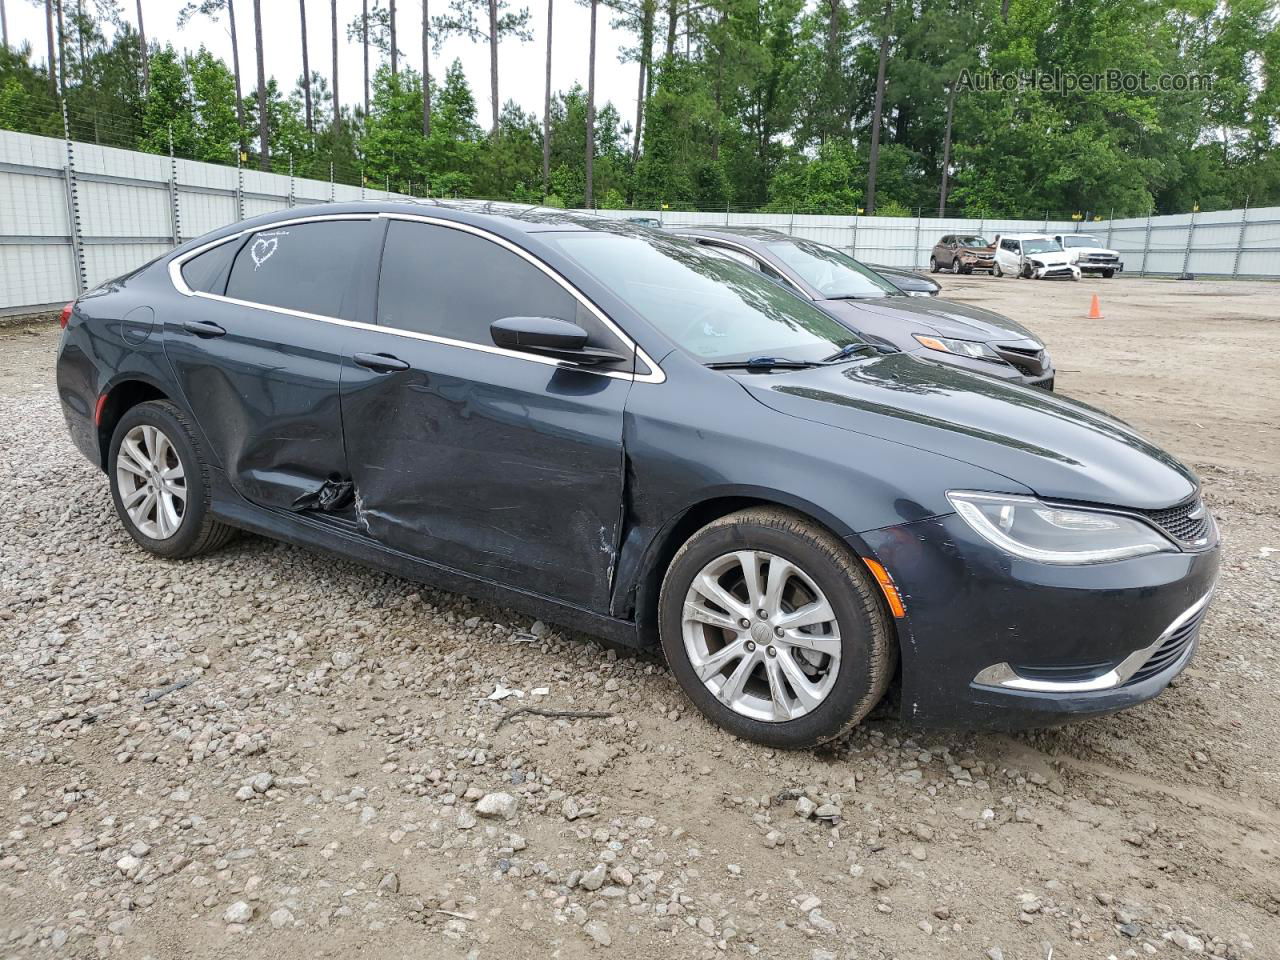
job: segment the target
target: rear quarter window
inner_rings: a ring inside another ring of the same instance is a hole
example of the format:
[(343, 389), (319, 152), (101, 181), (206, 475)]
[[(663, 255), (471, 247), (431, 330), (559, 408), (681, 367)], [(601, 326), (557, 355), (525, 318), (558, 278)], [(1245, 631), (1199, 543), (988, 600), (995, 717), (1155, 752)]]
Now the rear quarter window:
[(190, 289), (194, 291), (221, 295), (225, 293), (228, 275), (233, 261), (241, 245), (241, 238), (225, 242), (187, 261), (181, 266), (181, 273), (184, 281)]

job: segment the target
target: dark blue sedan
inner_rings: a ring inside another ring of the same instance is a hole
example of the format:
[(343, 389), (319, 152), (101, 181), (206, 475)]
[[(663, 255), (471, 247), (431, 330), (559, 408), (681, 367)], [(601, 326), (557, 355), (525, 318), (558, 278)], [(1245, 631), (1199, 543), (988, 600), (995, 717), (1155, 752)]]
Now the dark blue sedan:
[(186, 558), (224, 545), (238, 528), (348, 557), (635, 646), (661, 644), (675, 677), (704, 714), (737, 735), (784, 748), (817, 744), (850, 729), (896, 684), (904, 717), (947, 725), (1026, 725), (1112, 711), (1155, 697), (1190, 660), (1216, 578), (1219, 539), (1192, 472), (1119, 421), (1071, 400), (872, 344), (758, 272), (676, 237), (640, 226), (515, 207), (369, 203), (295, 209), (226, 227), (86, 294), (66, 309), (56, 379), (72, 438), (106, 474), (119, 518), (138, 545), (163, 558)]

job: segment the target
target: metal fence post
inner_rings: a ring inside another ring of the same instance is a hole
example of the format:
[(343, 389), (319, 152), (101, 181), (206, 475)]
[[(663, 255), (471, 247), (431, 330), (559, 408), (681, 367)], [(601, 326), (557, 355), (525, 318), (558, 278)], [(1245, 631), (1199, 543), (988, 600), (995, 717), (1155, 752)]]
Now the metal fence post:
[(177, 171), (171, 124), (168, 131), (168, 137), (170, 168), (169, 184), (171, 229), (173, 242), (176, 247), (181, 241), (181, 234), (179, 200), (177, 188)]
[(911, 267), (914, 269), (919, 266), (920, 256), (920, 238), (922, 223), (921, 208), (917, 206), (917, 214)]
[(1142, 267), (1141, 266), (1140, 276), (1145, 276), (1149, 257), (1151, 237), (1151, 213), (1149, 209), (1147, 217), (1145, 230), (1143, 254)]
[(855, 212), (851, 229), (852, 230), (850, 254), (855, 260), (857, 256), (857, 242), (858, 220), (858, 216)]
[(80, 225), (77, 184), (75, 174), (74, 151), (66, 105), (64, 100), (61, 105), (67, 158), (64, 173), (68, 219), (76, 275), (77, 295), (83, 294), (87, 289), (87, 272)]
[(235, 148), (236, 161), (237, 183), (235, 192), (236, 214), (237, 221), (244, 220), (244, 199), (242, 157), (238, 144)]
[(1112, 249), (1111, 245), (1112, 241), (1112, 234), (1114, 227), (1114, 207), (1112, 207), (1110, 213), (1108, 221), (1107, 246), (1108, 249)]
[(334, 166), (332, 161), (330, 163), (330, 193), (329, 202), (335, 202), (335, 197)]
[(1193, 207), (1190, 217), (1187, 233), (1186, 243), (1184, 247), (1184, 255), (1180, 275), (1180, 279), (1187, 279), (1189, 275), (1187, 270), (1192, 247), (1195, 225), (1196, 211)]
[(287, 201), (287, 206), (292, 208), (295, 204), (294, 161), (291, 152), (289, 155), (289, 191)]
[(1246, 196), (1243, 208), (1240, 215), (1240, 225), (1238, 233), (1235, 253), (1233, 258), (1232, 277), (1235, 278), (1238, 276), (1240, 260), (1243, 252), (1243, 247), (1247, 223), (1248, 206), (1250, 197)]

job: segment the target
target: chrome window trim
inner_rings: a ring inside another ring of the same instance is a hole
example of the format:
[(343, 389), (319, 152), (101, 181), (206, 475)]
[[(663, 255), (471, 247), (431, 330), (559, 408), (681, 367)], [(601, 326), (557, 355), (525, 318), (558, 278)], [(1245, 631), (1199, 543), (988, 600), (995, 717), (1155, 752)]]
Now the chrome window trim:
[[(257, 225), (207, 243), (172, 259), (167, 266), (171, 282), (179, 294), (290, 316), (497, 355), (510, 357), (550, 366), (561, 367), (608, 378), (635, 382), (660, 384), (666, 380), (664, 371), (643, 349), (573, 284), (530, 252), (502, 237), (473, 225), (436, 217), (409, 213), (381, 211), (355, 214), (320, 214)], [(423, 222), (469, 233), (495, 243), (525, 260), (558, 284), (614, 334), (651, 371), (646, 374), (599, 370), (569, 361), (403, 329), (294, 310), (190, 289), (180, 271), (186, 262), (207, 251), (260, 231), (307, 223), (333, 221), (367, 221), (380, 219)]]
[(812, 303), (818, 299), (803, 289), (794, 277), (790, 275), (790, 268), (780, 268), (773, 263), (764, 261), (759, 254), (747, 247), (718, 237), (706, 237), (696, 234), (684, 234), (696, 241), (699, 245), (714, 247), (721, 246), (745, 254), (758, 263), (766, 265), (778, 275), (793, 291)]
[[(1154, 642), (1128, 655), (1119, 665), (1097, 677), (1073, 681), (1053, 681), (1028, 679), (1018, 674), (1008, 662), (994, 664), (980, 671), (971, 682), (975, 685), (1028, 692), (1076, 694), (1112, 690), (1121, 686), (1143, 667), (1169, 637), (1204, 609), (1210, 601), (1216, 588), (1216, 583), (1205, 595), (1184, 611), (1160, 633)], [(1191, 647), (1178, 657), (1176, 666), (1180, 669), (1190, 657)]]

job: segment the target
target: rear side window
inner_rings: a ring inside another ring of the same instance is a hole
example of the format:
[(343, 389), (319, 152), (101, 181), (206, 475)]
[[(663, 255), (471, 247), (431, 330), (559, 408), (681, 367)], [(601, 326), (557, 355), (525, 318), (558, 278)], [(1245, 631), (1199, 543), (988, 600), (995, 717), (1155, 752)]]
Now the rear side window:
[(624, 345), (570, 293), (534, 265), (496, 243), (460, 230), (423, 223), (393, 220), (389, 223), (382, 263), (378, 305), (378, 324), (475, 344), (493, 345), (489, 327), (494, 320), (515, 316), (541, 316), (576, 322), (589, 333), (588, 344), (623, 351)]
[(230, 240), (187, 261), (181, 268), (181, 274), (188, 287), (194, 291), (221, 295), (225, 293), (228, 274), (235, 256), (241, 245), (238, 240)]
[(356, 273), (363, 257), (363, 245), (373, 240), (369, 221), (319, 221), (267, 229), (251, 235), (240, 248), (230, 272), (226, 295), (239, 300), (329, 317), (345, 317), (352, 313)]

